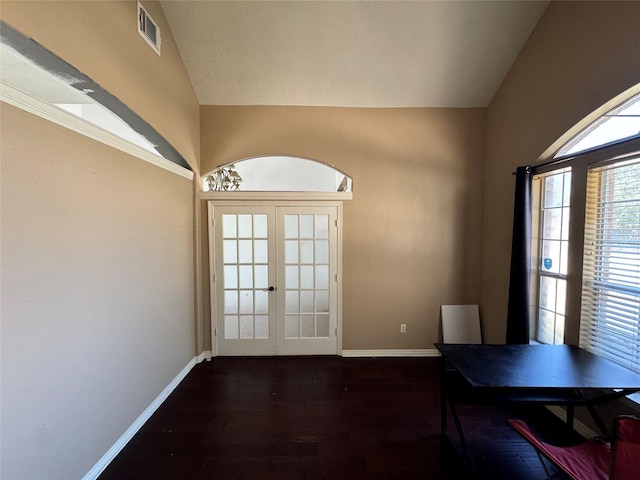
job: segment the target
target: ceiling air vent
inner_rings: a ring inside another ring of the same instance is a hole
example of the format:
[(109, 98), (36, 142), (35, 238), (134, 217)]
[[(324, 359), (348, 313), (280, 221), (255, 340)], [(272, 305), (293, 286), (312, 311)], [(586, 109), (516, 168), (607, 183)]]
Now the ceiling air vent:
[(138, 31), (140, 34), (154, 50), (160, 56), (161, 38), (160, 30), (156, 23), (138, 1), (137, 5), (138, 9)]

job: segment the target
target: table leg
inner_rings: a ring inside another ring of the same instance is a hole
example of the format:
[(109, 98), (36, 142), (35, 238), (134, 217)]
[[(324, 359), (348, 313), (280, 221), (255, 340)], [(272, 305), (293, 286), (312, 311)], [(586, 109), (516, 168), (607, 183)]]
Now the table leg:
[(444, 434), (447, 429), (447, 409), (446, 405), (447, 401), (447, 390), (448, 386), (446, 380), (446, 360), (443, 358), (441, 358), (440, 384), (441, 392), (440, 390), (441, 404), (441, 433)]
[(572, 405), (567, 405), (566, 410), (566, 422), (568, 426), (572, 431), (574, 427), (574, 425), (575, 407)]
[(441, 433), (445, 433), (447, 429), (447, 416), (446, 397), (444, 392), (441, 392)]
[(600, 416), (595, 409), (594, 405), (588, 404), (587, 403), (587, 408), (593, 419), (596, 424), (600, 430), (602, 434), (603, 434), (607, 433), (608, 429), (607, 427)]
[(476, 470), (470, 450), (467, 443), (454, 401), (449, 394), (450, 390), (449, 382), (446, 375), (453, 372), (447, 372), (447, 361), (443, 356), (441, 366), (441, 432), (444, 437), (447, 437), (447, 405), (448, 403), (457, 432), (462, 450), (463, 460), (467, 463), (468, 467), (472, 473), (474, 478), (478, 478), (478, 473)]

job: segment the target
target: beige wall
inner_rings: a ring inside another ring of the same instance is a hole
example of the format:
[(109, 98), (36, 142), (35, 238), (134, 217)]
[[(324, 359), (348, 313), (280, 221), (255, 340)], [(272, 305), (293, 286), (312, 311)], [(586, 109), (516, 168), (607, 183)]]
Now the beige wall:
[(7, 105), (1, 104), (1, 272), (2, 456), (0, 477), (9, 480), (82, 478), (154, 399), (193, 358), (193, 254), (192, 185), (191, 181)]
[[(485, 129), (485, 111), (481, 109), (379, 109), (300, 107), (225, 107), (203, 106), (201, 110), (202, 152), (202, 171), (207, 172), (221, 164), (257, 155), (286, 154), (311, 158), (334, 166), (354, 178), (353, 200), (344, 202), (343, 269), (343, 349), (391, 349), (432, 348), (439, 335), (439, 305), (445, 303), (479, 302), (480, 276), (482, 181)], [(400, 323), (407, 323), (407, 334), (400, 334)]]
[(199, 152), (199, 129), (198, 102), (161, 8), (158, 2), (146, 1), (141, 2), (160, 27), (162, 35), (162, 55), (158, 56), (137, 32), (136, 22), (137, 12), (136, 1), (111, 0), (107, 1), (3, 1), (0, 6), (0, 15), (3, 20), (26, 36), (30, 37), (92, 79), (125, 104), (153, 127), (178, 150), (194, 170), (198, 170)]
[[(552, 145), (559, 146), (566, 137), (566, 132), (584, 126), (584, 119), (610, 100), (640, 81), (640, 2), (552, 2), (517, 59), (489, 107), (487, 117), (487, 151), (484, 190), (483, 254), (482, 267), (482, 306), (484, 313), (486, 340), (493, 342), (503, 342), (505, 333), (513, 208), (514, 179), (512, 173), (517, 165), (534, 164)], [(568, 326), (574, 333), (576, 326)]]
[[(1, 318), (2, 450), (0, 478), (11, 480), (82, 478), (194, 357), (194, 182), (4, 104), (0, 105), (1, 135)], [(143, 2), (162, 29), (163, 53), (159, 58), (136, 32), (136, 2), (1, 2), (1, 19), (85, 73), (153, 126), (197, 169), (199, 158), (199, 107), (158, 3)]]

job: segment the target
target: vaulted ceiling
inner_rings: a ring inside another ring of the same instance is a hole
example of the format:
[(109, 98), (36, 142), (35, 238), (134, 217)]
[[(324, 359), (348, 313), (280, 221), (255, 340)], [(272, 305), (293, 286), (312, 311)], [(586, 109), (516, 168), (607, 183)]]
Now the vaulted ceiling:
[(547, 1), (215, 1), (208, 0), (190, 1), (165, 0), (161, 3), (199, 101), (202, 105), (295, 105), (373, 107), (484, 107), (488, 105), (547, 6)]

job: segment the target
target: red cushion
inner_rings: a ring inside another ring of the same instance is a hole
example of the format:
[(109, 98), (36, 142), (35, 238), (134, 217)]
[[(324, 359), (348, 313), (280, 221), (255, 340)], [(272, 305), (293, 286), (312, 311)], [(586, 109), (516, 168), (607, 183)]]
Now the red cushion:
[(615, 427), (614, 467), (614, 471), (610, 478), (616, 480), (637, 480), (640, 475), (640, 420), (636, 418), (626, 417), (621, 417), (617, 419)]
[(508, 419), (509, 425), (546, 457), (574, 480), (609, 480), (610, 444), (591, 439), (574, 446), (564, 447), (554, 446), (538, 440), (523, 421)]

